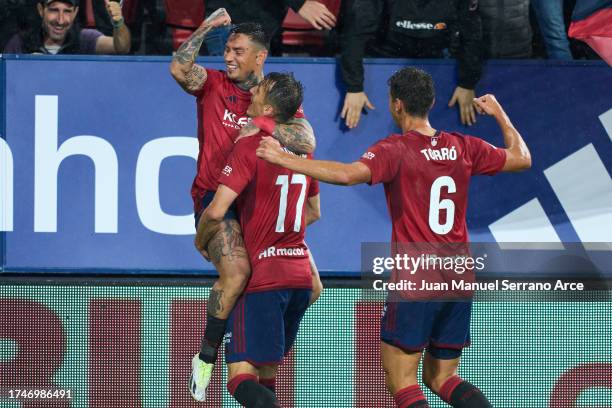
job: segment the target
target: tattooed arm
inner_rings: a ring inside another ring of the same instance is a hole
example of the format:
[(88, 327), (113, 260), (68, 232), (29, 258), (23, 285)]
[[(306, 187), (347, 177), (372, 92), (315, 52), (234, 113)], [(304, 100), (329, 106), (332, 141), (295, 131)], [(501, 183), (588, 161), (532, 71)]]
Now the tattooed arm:
[(212, 13), (202, 24), (179, 48), (174, 55), (170, 68), (172, 76), (185, 91), (191, 94), (197, 93), (203, 86), (207, 78), (206, 70), (202, 66), (195, 64), (195, 59), (207, 33), (213, 29), (231, 23), (231, 18), (225, 9), (221, 8)]
[(298, 154), (306, 154), (314, 152), (316, 145), (316, 141), (313, 129), (308, 121), (303, 118), (296, 118), (294, 117), (285, 124), (277, 124), (273, 132), (272, 136), (280, 142), (290, 150)]

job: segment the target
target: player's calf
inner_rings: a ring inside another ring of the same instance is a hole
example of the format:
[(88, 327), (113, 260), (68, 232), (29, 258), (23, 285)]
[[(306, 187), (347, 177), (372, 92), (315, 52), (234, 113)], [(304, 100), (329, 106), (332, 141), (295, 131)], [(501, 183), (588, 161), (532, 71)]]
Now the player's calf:
[(456, 375), (449, 378), (437, 389), (429, 388), (435, 393), (445, 402), (455, 408), (492, 408), (491, 404), (486, 397), (477, 387)]

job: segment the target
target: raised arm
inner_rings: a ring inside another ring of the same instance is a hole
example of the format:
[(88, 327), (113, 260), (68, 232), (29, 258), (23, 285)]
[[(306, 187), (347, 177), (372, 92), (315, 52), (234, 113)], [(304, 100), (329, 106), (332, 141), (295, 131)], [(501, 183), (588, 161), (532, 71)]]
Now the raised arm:
[(108, 36), (100, 36), (97, 41), (95, 50), (96, 54), (125, 54), (129, 53), (131, 46), (131, 35), (122, 15), (122, 10), (119, 2), (113, 1), (105, 0), (105, 5), (113, 26), (113, 33), (112, 37)]
[(367, 165), (360, 162), (355, 162), (348, 164), (332, 161), (313, 160), (302, 158), (293, 154), (282, 150), (277, 141), (270, 137), (264, 137), (261, 142), (256, 152), (257, 156), (271, 163), (276, 164), (296, 172), (307, 175), (324, 182), (332, 184), (343, 185), (351, 185), (365, 183), (371, 181), (371, 172)]
[(496, 120), (503, 134), (506, 154), (506, 160), (502, 171), (509, 172), (515, 172), (525, 170), (531, 167), (531, 157), (530, 152), (520, 133), (518, 132), (501, 106), (496, 99), (494, 95), (488, 94), (474, 99), (474, 106), (479, 114), (487, 114), (493, 116)]
[(207, 77), (205, 68), (199, 65), (195, 64), (195, 59), (198, 54), (205, 37), (208, 32), (215, 28), (231, 24), (231, 18), (225, 9), (221, 8), (210, 15), (200, 26), (179, 48), (174, 55), (170, 68), (171, 74), (180, 86), (187, 92), (191, 94), (195, 94), (203, 87)]

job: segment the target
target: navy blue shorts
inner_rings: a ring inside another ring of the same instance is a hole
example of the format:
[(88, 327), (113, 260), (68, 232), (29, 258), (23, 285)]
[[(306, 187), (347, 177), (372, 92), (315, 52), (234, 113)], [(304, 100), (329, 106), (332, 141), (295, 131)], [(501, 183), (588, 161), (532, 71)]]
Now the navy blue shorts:
[(224, 341), (226, 362), (231, 363), (246, 361), (257, 367), (276, 364), (280, 363), (285, 355), (289, 352), (296, 338), (301, 320), (309, 304), (311, 293), (311, 289), (282, 289), (258, 292), (245, 293), (239, 299), (229, 317)]
[(470, 336), (469, 329), (472, 305), (472, 301), (436, 302), (386, 301), (381, 326), (381, 341), (397, 347), (407, 352), (419, 352), (426, 348), (434, 357), (444, 359), (453, 359), (459, 357), (462, 349), (470, 345)]
[[(194, 213), (195, 220), (195, 224), (196, 230), (199, 223), (200, 218), (204, 210), (212, 201), (216, 192), (214, 191), (207, 191), (196, 207), (196, 211)], [(224, 220), (233, 219), (239, 221), (238, 214), (235, 201), (229, 208), (225, 215)]]

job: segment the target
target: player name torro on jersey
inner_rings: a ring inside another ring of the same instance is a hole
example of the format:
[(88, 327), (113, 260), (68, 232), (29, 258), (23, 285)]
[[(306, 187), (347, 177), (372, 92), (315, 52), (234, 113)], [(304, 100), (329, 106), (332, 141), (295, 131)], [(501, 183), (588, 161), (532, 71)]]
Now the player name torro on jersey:
[(428, 161), (433, 160), (439, 160), (437, 161), (446, 160), (450, 160), (455, 161), (457, 158), (457, 152), (454, 146), (450, 148), (444, 147), (437, 149), (433, 149), (429, 148), (420, 150), (420, 151), (425, 157)]

